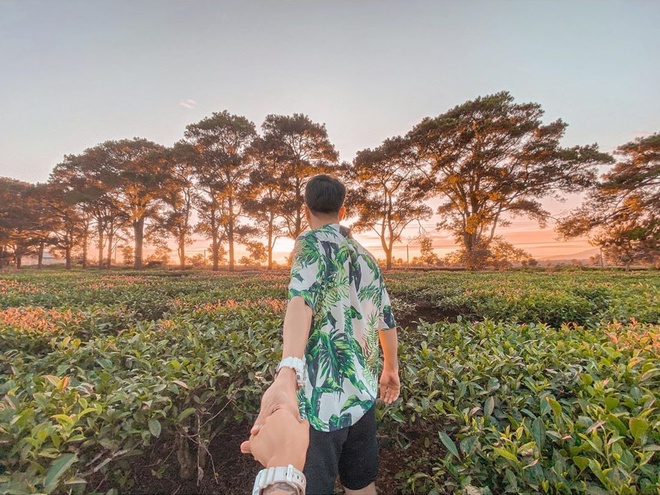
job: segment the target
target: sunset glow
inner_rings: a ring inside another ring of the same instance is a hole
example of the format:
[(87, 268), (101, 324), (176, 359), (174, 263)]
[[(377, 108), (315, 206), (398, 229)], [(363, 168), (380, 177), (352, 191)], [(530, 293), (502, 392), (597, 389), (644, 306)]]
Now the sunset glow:
[[(654, 64), (659, 40), (660, 2), (524, 2), (511, 0), (460, 2), (227, 2), (163, 2), (0, 2), (0, 59), (4, 71), (0, 83), (0, 175), (32, 183), (44, 182), (65, 155), (77, 154), (104, 141), (140, 136), (168, 147), (182, 139), (186, 126), (226, 109), (259, 125), (268, 114), (290, 115), (298, 111), (324, 125), (341, 161), (351, 162), (358, 151), (376, 147), (387, 138), (404, 134), (425, 117), (439, 115), (464, 101), (500, 91), (509, 91), (519, 102), (537, 102), (544, 108), (544, 124), (561, 119), (569, 124), (561, 146), (597, 143), (603, 152), (658, 130), (660, 64)], [(511, 219), (511, 226), (498, 228), (498, 235), (540, 260), (574, 256), (585, 259), (597, 252), (584, 238), (560, 242), (553, 230), (555, 221), (582, 203), (579, 193), (563, 203), (547, 198), (542, 203), (553, 217), (544, 230), (524, 217)], [(394, 248), (394, 256), (406, 260), (420, 253), (414, 238), (421, 232), (433, 238), (434, 251), (441, 256), (457, 248), (449, 232), (436, 230), (437, 216), (420, 224), (412, 223)], [(368, 231), (355, 234), (378, 257), (384, 256), (378, 237)], [(279, 238), (274, 249), (275, 260), (282, 262), (293, 248), (293, 239)], [(194, 234), (190, 255), (208, 253), (210, 241)], [(237, 246), (238, 257), (246, 253), (244, 246)], [(435, 210), (438, 201), (428, 203)]]

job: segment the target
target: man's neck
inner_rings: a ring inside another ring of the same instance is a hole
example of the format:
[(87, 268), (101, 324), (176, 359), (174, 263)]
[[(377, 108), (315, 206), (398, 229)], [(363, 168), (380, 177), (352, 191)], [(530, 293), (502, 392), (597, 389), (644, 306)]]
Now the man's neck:
[(331, 218), (333, 217), (327, 218), (320, 218), (312, 216), (310, 222), (310, 228), (314, 230), (319, 229), (327, 225), (336, 224), (340, 223), (338, 217)]

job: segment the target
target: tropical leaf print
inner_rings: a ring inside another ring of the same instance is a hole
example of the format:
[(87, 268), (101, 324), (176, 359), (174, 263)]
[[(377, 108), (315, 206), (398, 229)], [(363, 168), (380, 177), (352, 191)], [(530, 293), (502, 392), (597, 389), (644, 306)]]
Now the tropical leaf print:
[(380, 288), (377, 286), (371, 285), (362, 288), (359, 293), (358, 297), (361, 302), (368, 301), (375, 301), (379, 296)]
[(374, 402), (373, 400), (362, 400), (355, 395), (351, 395), (346, 401), (344, 405), (341, 410), (342, 414), (349, 409), (356, 406), (360, 406), (365, 412), (369, 410), (373, 406)]
[(300, 406), (313, 428), (323, 431), (331, 431), (354, 424), (372, 405), (377, 394), (378, 330), (383, 320), (393, 321), (393, 317), (384, 314), (384, 304), (391, 315), (380, 269), (374, 258), (354, 240), (343, 237), (336, 224), (307, 232), (298, 238), (293, 259), (289, 289), (289, 297), (301, 296), (313, 310), (312, 326), (305, 352), (308, 382), (300, 399)]
[(383, 311), (383, 315), (384, 321), (387, 327), (388, 328), (392, 328), (396, 327), (396, 322), (394, 318), (391, 306), (387, 305), (385, 305)]
[(376, 260), (368, 253), (367, 254), (367, 255), (362, 258), (365, 262), (372, 273), (377, 274), (377, 279), (381, 277), (381, 273), (380, 268)]
[(334, 415), (330, 416), (329, 424), (331, 431), (349, 427), (353, 424), (352, 418), (352, 414), (345, 413), (340, 416)]
[(321, 261), (322, 257), (321, 253), (318, 249), (315, 237), (308, 235), (303, 235), (300, 239), (297, 245), (296, 259), (301, 267), (312, 265)]
[(350, 345), (358, 361), (359, 365), (363, 368), (367, 366), (367, 363), (363, 351), (362, 347), (359, 341), (354, 338), (350, 338)]

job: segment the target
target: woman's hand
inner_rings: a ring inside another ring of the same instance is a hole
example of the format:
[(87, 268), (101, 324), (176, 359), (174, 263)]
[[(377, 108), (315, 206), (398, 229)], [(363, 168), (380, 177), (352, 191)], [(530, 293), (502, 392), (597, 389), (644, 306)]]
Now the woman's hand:
[(266, 417), (257, 434), (252, 434), (249, 440), (241, 443), (241, 452), (253, 455), (256, 460), (266, 467), (274, 467), (292, 465), (301, 471), (304, 467), (309, 440), (309, 422), (300, 420), (297, 411), (294, 415), (287, 407), (280, 407)]

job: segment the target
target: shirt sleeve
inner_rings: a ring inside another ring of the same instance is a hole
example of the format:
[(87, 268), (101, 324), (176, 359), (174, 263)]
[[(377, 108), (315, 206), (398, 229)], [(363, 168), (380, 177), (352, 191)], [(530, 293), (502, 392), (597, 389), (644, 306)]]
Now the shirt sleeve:
[(384, 330), (388, 330), (396, 328), (397, 325), (392, 311), (390, 299), (389, 295), (382, 281), (382, 292), (380, 313), (381, 315), (379, 325), (379, 329)]
[(295, 244), (292, 262), (291, 273), (291, 277), (288, 289), (288, 296), (289, 300), (296, 296), (301, 296), (307, 305), (315, 312), (318, 301), (321, 285), (321, 254), (317, 242), (313, 237), (303, 235), (298, 238)]

